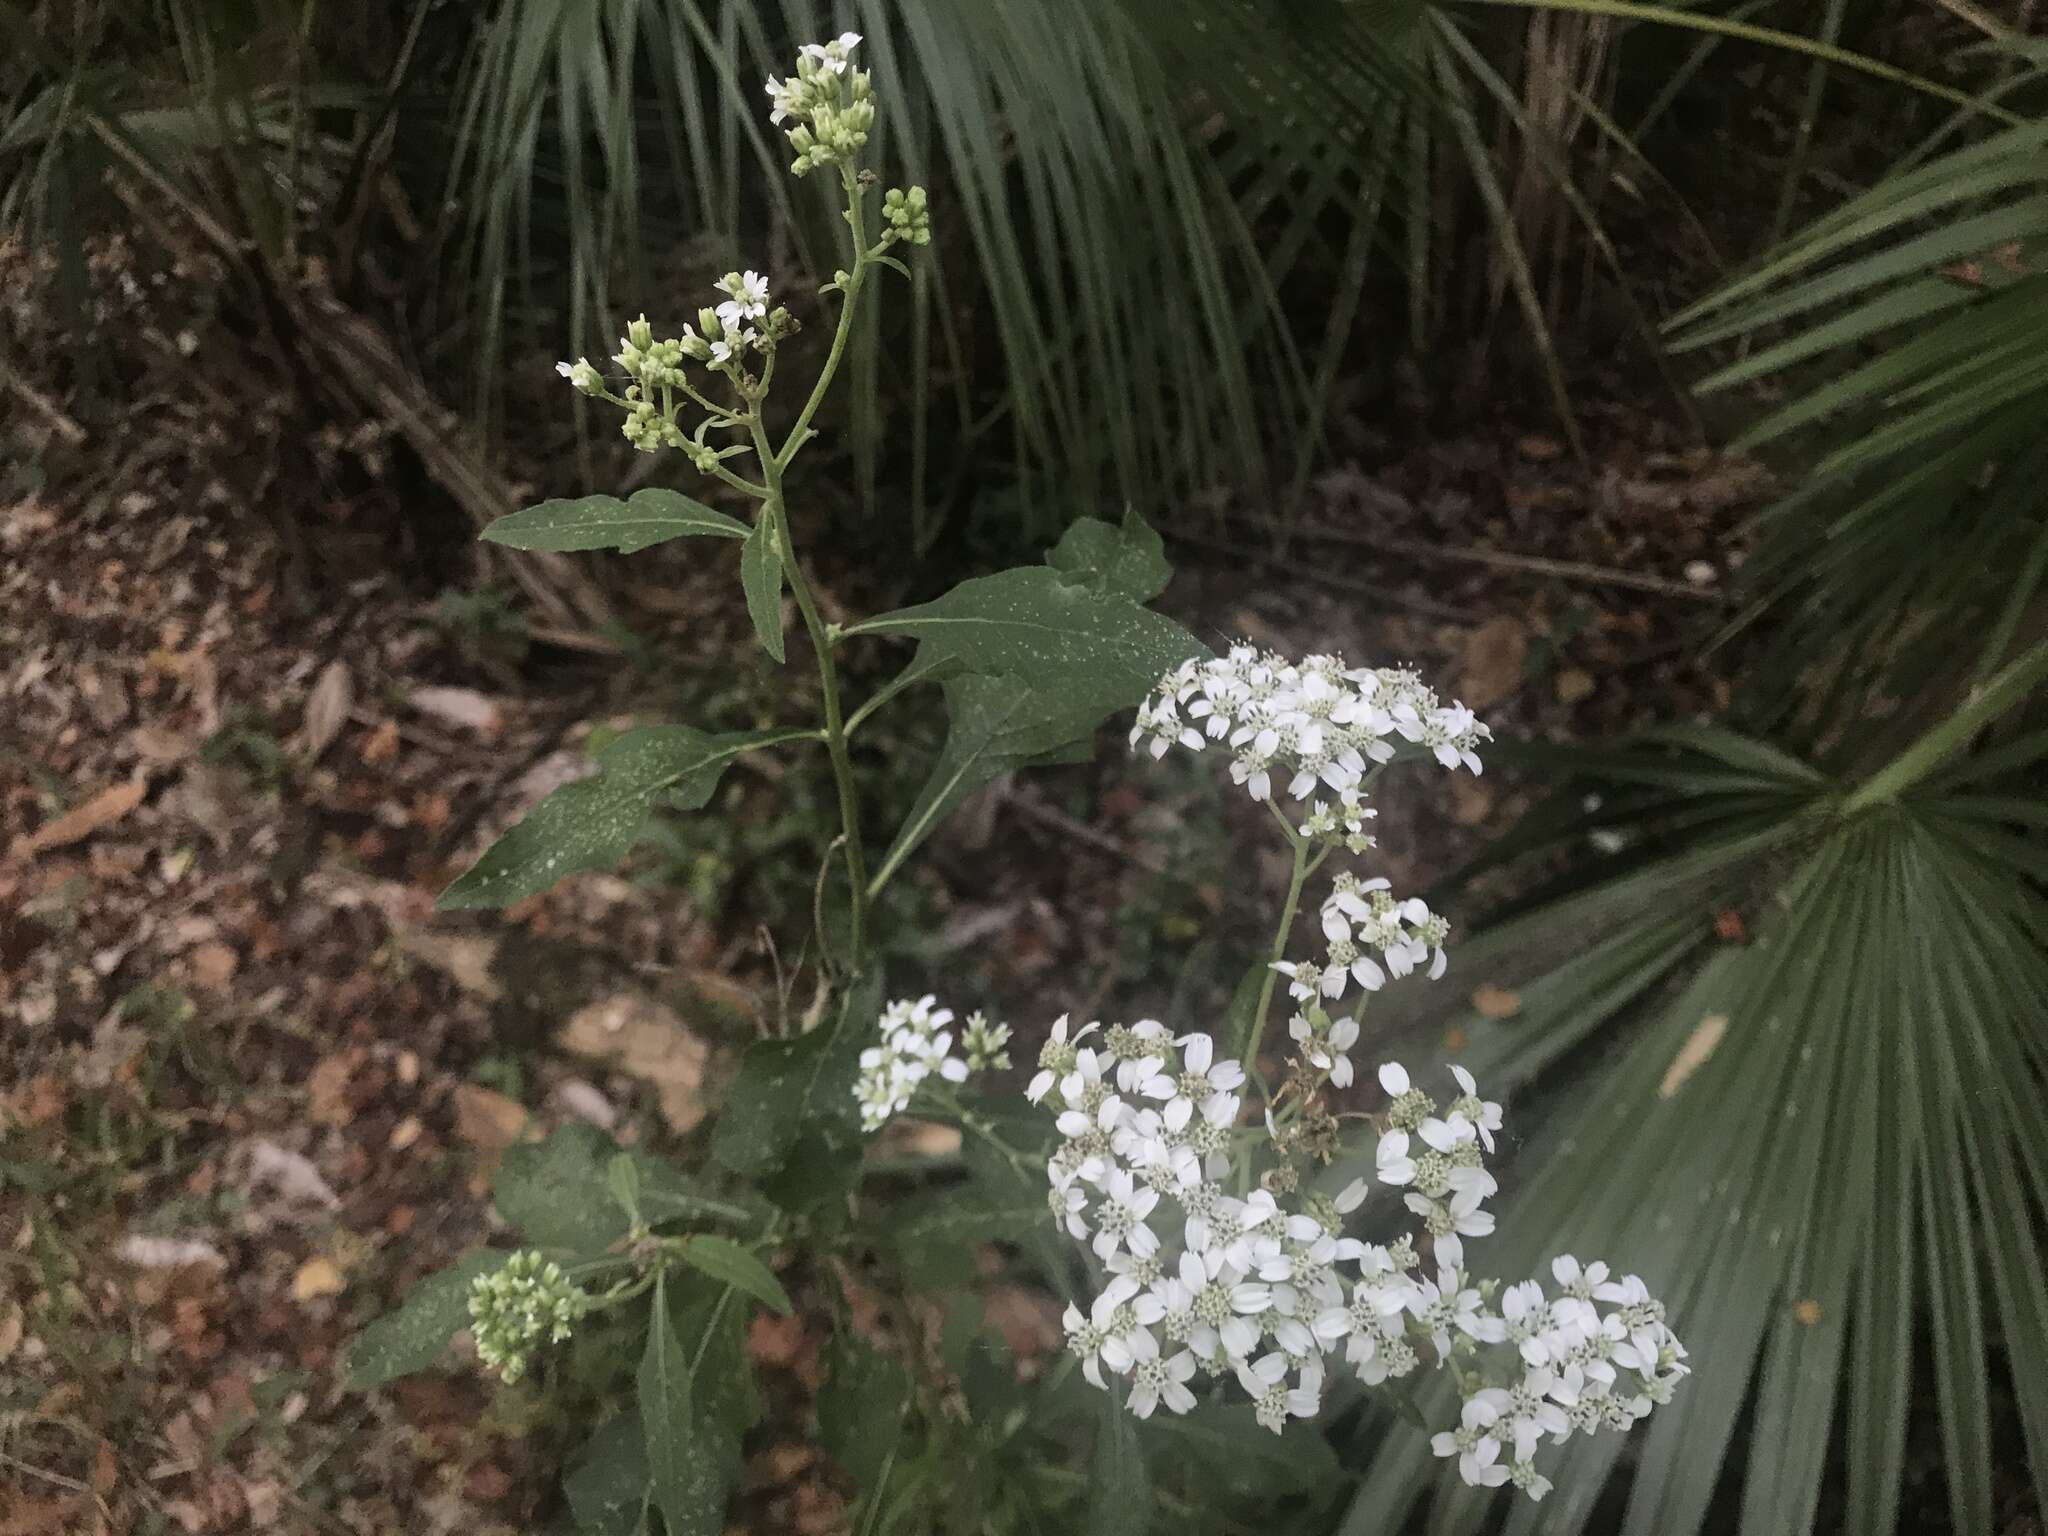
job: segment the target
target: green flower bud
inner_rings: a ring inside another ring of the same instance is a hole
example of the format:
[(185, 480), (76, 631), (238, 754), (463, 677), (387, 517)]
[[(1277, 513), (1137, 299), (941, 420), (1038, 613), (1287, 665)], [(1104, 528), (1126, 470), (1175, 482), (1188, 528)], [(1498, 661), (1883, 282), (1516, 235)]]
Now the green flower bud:
[(570, 1281), (557, 1264), (534, 1250), (514, 1254), (501, 1268), (472, 1282), (467, 1305), (480, 1360), (509, 1384), (525, 1373), (535, 1347), (565, 1341), (590, 1305), (587, 1296)]
[(644, 352), (652, 343), (653, 337), (651, 326), (643, 314), (628, 326), (626, 341), (634, 348)]

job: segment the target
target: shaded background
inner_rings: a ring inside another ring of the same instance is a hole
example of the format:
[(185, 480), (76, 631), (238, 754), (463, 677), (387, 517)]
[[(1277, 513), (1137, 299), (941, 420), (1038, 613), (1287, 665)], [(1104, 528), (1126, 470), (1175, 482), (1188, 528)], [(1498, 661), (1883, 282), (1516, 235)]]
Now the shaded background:
[[(791, 497), (830, 607), (867, 612), (1041, 550), (1076, 515), (1141, 511), (1181, 568), (1163, 604), (1204, 636), (1414, 663), (1493, 720), (1503, 748), (1483, 781), (1389, 781), (1378, 865), (1458, 920), (1451, 978), (1386, 998), (1361, 1049), (1453, 1052), (1512, 1099), (1501, 1266), (1574, 1247), (1638, 1267), (1669, 1303), (1701, 1372), (1633, 1443), (1574, 1447), (1541, 1509), (1467, 1499), (1392, 1411), (1349, 1407), (1256, 1480), (1215, 1486), (1161, 1427), (1163, 1517), (1320, 1530), (2037, 1531), (2048, 1444), (2048, 1293), (2043, 1277), (2042, 584), (2048, 565), (2048, 51), (2031, 1), (1831, 0), (1825, 5), (914, 3), (157, 4), (1, 6), (5, 461), (0, 467), (0, 1008), (6, 1009), (0, 1529), (527, 1529), (569, 1517), (555, 1483), (608, 1389), (602, 1363), (520, 1393), (448, 1373), (365, 1398), (338, 1389), (336, 1349), (410, 1283), (486, 1230), (489, 1165), (528, 1125), (578, 1117), (687, 1148), (733, 1057), (800, 968), (760, 935), (802, 927), (833, 812), (802, 774), (736, 773), (711, 817), (660, 823), (620, 876), (576, 879), (498, 919), (432, 919), (432, 893), (629, 717), (748, 729), (793, 714), (805, 681), (757, 654), (731, 577), (671, 548), (629, 562), (488, 552), (476, 528), (537, 496), (689, 478), (628, 448), (553, 375), (556, 357), (603, 354), (633, 313), (673, 326), (733, 264), (802, 296), (833, 268), (831, 211), (784, 173), (759, 84), (800, 39), (853, 26), (885, 107), (876, 158), (931, 188), (936, 243), (874, 311)], [(885, 913), (892, 985), (1012, 1017), (1028, 1057), (1055, 1013), (1215, 1017), (1286, 875), (1257, 861), (1258, 819), (1202, 765), (1138, 770), (1108, 743), (1099, 763), (998, 783), (959, 816)], [(756, 1529), (1024, 1529), (1063, 1510), (1082, 1459), (933, 1416), (912, 1465), (953, 1500), (869, 1505), (811, 1432), (828, 1291), (877, 1331), (938, 1329), (928, 1295), (971, 1279), (984, 1344), (1032, 1380), (1060, 1347), (1048, 1291), (1008, 1246), (958, 1262), (917, 1241), (912, 1198), (902, 1244), (854, 1277), (802, 1276), (803, 1316), (749, 1339), (765, 1403), (736, 1517)], [(939, 737), (912, 722), (860, 754), (872, 798), (906, 806)]]

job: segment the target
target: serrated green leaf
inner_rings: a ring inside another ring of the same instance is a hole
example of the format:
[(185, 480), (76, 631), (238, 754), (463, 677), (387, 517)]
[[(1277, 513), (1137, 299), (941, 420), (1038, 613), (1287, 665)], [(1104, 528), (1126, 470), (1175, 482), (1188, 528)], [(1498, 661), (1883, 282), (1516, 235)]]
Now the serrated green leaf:
[(628, 1411), (609, 1420), (592, 1435), (576, 1463), (563, 1479), (563, 1491), (577, 1530), (587, 1536), (631, 1536), (645, 1529), (650, 1473), (643, 1427), (638, 1411)]
[(662, 1514), (667, 1536), (716, 1536), (723, 1527), (725, 1488), (717, 1466), (700, 1449), (692, 1400), (691, 1369), (675, 1331), (666, 1302), (665, 1280), (658, 1277), (647, 1342), (637, 1377), (637, 1398), (644, 1434), (653, 1501)]
[(604, 495), (548, 500), (495, 520), (480, 535), (485, 540), (521, 550), (561, 552), (606, 549), (630, 554), (685, 535), (745, 539), (749, 526), (677, 492), (648, 487), (625, 499)]
[(727, 1239), (712, 1235), (695, 1235), (685, 1240), (680, 1250), (682, 1258), (693, 1267), (711, 1278), (745, 1292), (786, 1317), (794, 1311), (789, 1298), (779, 1281), (757, 1255)]
[(1090, 1494), (1086, 1527), (1091, 1536), (1143, 1536), (1152, 1526), (1154, 1508), (1150, 1480), (1137, 1430), (1138, 1421), (1124, 1408), (1119, 1391), (1103, 1393), (1093, 1461), (1089, 1470)]
[(365, 1392), (431, 1366), (454, 1334), (469, 1324), (468, 1297), (474, 1279), (499, 1269), (510, 1255), (502, 1250), (483, 1248), (464, 1255), (452, 1264), (417, 1283), (399, 1306), (363, 1329), (348, 1346), (346, 1373), (350, 1387)]
[(538, 1143), (520, 1143), (504, 1149), (493, 1184), (493, 1200), (500, 1214), (531, 1246), (582, 1253), (601, 1251), (626, 1233), (629, 1222), (611, 1195), (608, 1169), (618, 1148), (600, 1129), (581, 1122), (568, 1122)]
[(596, 754), (598, 773), (557, 788), (503, 836), (438, 898), (437, 910), (505, 906), (546, 889), (571, 872), (613, 867), (631, 850), (659, 798), (687, 810), (707, 803), (727, 765), (742, 752), (811, 735), (792, 731), (711, 735), (686, 726), (661, 726), (626, 731)]
[(853, 1097), (860, 1051), (869, 1043), (879, 1014), (880, 982), (870, 976), (849, 989), (831, 1023), (794, 1039), (759, 1041), (749, 1049), (728, 1095), (712, 1136), (712, 1154), (729, 1169), (755, 1179), (779, 1167), (802, 1133), (815, 1131), (832, 1145), (856, 1156), (859, 1143), (858, 1109)]
[(967, 671), (1018, 678), (1032, 688), (1066, 695), (1077, 710), (1091, 705), (1104, 714), (1139, 703), (1166, 672), (1206, 650), (1184, 627), (1123, 597), (1067, 580), (1061, 571), (1044, 566), (1018, 568), (964, 582), (931, 602), (881, 615), (849, 627), (845, 632), (901, 635), (922, 640), (938, 654), (957, 659)]
[(815, 1403), (821, 1443), (865, 1495), (874, 1495), (886, 1464), (899, 1441), (910, 1394), (910, 1381), (902, 1366), (863, 1340), (843, 1330), (835, 1335), (822, 1360), (824, 1375)]
[(1091, 517), (1076, 520), (1046, 557), (1047, 563), (1070, 580), (1141, 604), (1157, 596), (1170, 581), (1172, 572), (1159, 535), (1132, 510), (1128, 510), (1121, 527)]
[(741, 577), (746, 606), (757, 637), (765, 650), (778, 664), (784, 660), (785, 648), (781, 625), (782, 559), (773, 536), (769, 518), (765, 516), (748, 535), (741, 551)]

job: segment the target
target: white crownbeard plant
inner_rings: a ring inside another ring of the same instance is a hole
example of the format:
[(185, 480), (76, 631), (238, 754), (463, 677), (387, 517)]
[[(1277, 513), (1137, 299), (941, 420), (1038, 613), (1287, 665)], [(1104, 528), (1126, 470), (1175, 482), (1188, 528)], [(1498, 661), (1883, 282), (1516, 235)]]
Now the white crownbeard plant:
[[(1240, 645), (1221, 658), (1183, 662), (1140, 707), (1129, 743), (1158, 759), (1172, 749), (1229, 751), (1231, 779), (1269, 808), (1294, 857), (1290, 885), (1258, 1005), (1229, 1058), (1206, 1031), (1175, 1035), (1163, 1022), (1054, 1024), (1025, 1097), (1054, 1113), (1060, 1144), (1046, 1168), (1053, 1221), (1093, 1258), (1093, 1299), (1065, 1310), (1068, 1346), (1091, 1385), (1118, 1393), (1134, 1415), (1191, 1412), (1203, 1391), (1241, 1389), (1271, 1432), (1318, 1413), (1332, 1368), (1348, 1368), (1368, 1387), (1430, 1368), (1453, 1370), (1463, 1401), (1458, 1427), (1434, 1434), (1431, 1447), (1475, 1487), (1510, 1483), (1538, 1500), (1552, 1487), (1534, 1462), (1540, 1442), (1635, 1425), (1689, 1373), (1685, 1351), (1640, 1278), (1560, 1255), (1552, 1265), (1556, 1296), (1532, 1279), (1505, 1288), (1468, 1270), (1464, 1243), (1493, 1232), (1496, 1180), (1485, 1166), (1504, 1118), (1463, 1066), (1449, 1067), (1459, 1092), (1442, 1107), (1396, 1062), (1381, 1063), (1375, 1175), (1326, 1194), (1311, 1179), (1339, 1150), (1339, 1117), (1330, 1093), (1351, 1087), (1360, 1008), (1392, 979), (1445, 974), (1448, 924), (1417, 898), (1397, 899), (1386, 880), (1338, 873), (1319, 908), (1325, 949), (1317, 961), (1282, 959), (1306, 881), (1334, 851), (1362, 854), (1374, 847), (1366, 790), (1404, 746), (1476, 775), (1488, 729), (1461, 704), (1444, 704), (1408, 670), (1351, 668), (1336, 656), (1289, 660)], [(1417, 1226), (1385, 1246), (1345, 1234), (1374, 1182), (1401, 1195)], [(1259, 1076), (1259, 1053), (1275, 976), (1285, 977), (1293, 1004), (1286, 1076), (1276, 1091)], [(1245, 1124), (1249, 1088), (1256, 1087), (1264, 1112)], [(1356, 986), (1355, 1004), (1340, 1018), (1329, 1012)], [(1276, 804), (1275, 788), (1302, 808), (1290, 815)]]
[[(1047, 1180), (1046, 1207), (1084, 1293), (1065, 1310), (1066, 1340), (1082, 1375), (1142, 1418), (1241, 1393), (1271, 1431), (1316, 1415), (1337, 1372), (1372, 1386), (1429, 1368), (1453, 1372), (1464, 1408), (1434, 1444), (1473, 1483), (1548, 1489), (1533, 1460), (1539, 1441), (1632, 1425), (1685, 1376), (1684, 1352), (1640, 1280), (1559, 1257), (1554, 1295), (1535, 1279), (1504, 1288), (1467, 1270), (1466, 1245), (1489, 1234), (1500, 1111), (1456, 1065), (1457, 1094), (1441, 1107), (1396, 1064), (1383, 1063), (1375, 1178), (1325, 1190), (1368, 998), (1403, 978), (1444, 974), (1448, 923), (1383, 879), (1338, 873), (1319, 897), (1319, 948), (1290, 960), (1287, 944), (1310, 880), (1332, 856), (1371, 853), (1374, 779), (1404, 756), (1477, 773), (1488, 728), (1409, 672), (1234, 648), (1219, 658), (1148, 604), (1171, 576), (1157, 534), (1138, 520), (1077, 519), (1043, 563), (970, 579), (926, 603), (829, 623), (793, 535), (784, 488), (834, 380), (870, 278), (931, 238), (928, 199), (920, 187), (883, 192), (860, 162), (878, 118), (853, 33), (801, 49), (793, 74), (765, 85), (799, 177), (835, 172), (849, 254), (819, 295), (839, 308), (833, 338), (801, 403), (786, 410), (771, 392), (799, 320), (759, 270), (734, 269), (681, 335), (658, 337), (644, 317), (629, 324), (608, 370), (582, 357), (558, 370), (579, 393), (614, 406), (636, 450), (676, 450), (744, 519), (663, 487), (545, 502), (497, 521), (484, 537), (518, 549), (637, 552), (679, 538), (737, 541), (739, 582), (758, 644), (783, 663), (785, 587), (814, 656), (818, 720), (726, 735), (669, 723), (626, 730), (593, 753), (595, 771), (546, 796), (443, 894), (441, 907), (504, 907), (625, 857), (654, 813), (707, 808), (740, 754), (823, 748), (840, 821), (817, 881), (812, 934), (781, 951), (818, 957), (817, 1005), (750, 1046), (720, 1100), (704, 1160), (690, 1169), (577, 1124), (504, 1152), (493, 1195), (522, 1247), (473, 1251), (357, 1339), (350, 1372), (365, 1387), (423, 1368), (459, 1326), (505, 1381), (554, 1375), (553, 1350), (568, 1344), (587, 1384), (606, 1340), (639, 1339), (631, 1414), (607, 1418), (572, 1478), (571, 1504), (659, 1511), (669, 1532), (720, 1529), (751, 1409), (745, 1332), (752, 1307), (791, 1308), (770, 1259), (799, 1252), (833, 1315), (850, 1314), (853, 1265), (909, 1261), (864, 1138), (908, 1110), (952, 1122), (991, 1150), (1005, 1202)], [(873, 905), (930, 832), (972, 791), (1012, 771), (1086, 756), (1101, 725), (1134, 708), (1133, 749), (1219, 754), (1289, 847), (1292, 873), (1255, 1000), (1232, 1040), (1159, 1023), (1053, 1025), (1017, 1111), (961, 1097), (974, 1074), (1009, 1069), (1009, 1027), (920, 996), (884, 1004)], [(870, 719), (923, 684), (938, 688), (950, 729), (929, 781), (885, 846), (870, 845), (852, 747)], [(908, 1426), (914, 1405), (951, 1399), (950, 1385), (886, 1387), (906, 1365), (841, 1360), (847, 1376), (895, 1393), (836, 1419)], [(841, 662), (852, 648), (891, 637), (918, 642), (906, 666), (855, 704)], [(1374, 1183), (1398, 1192), (1414, 1227), (1382, 1245), (1346, 1232)], [(951, 1418), (925, 1414), (934, 1478), (946, 1476)], [(1281, 981), (1290, 1003), (1283, 1045), (1265, 1029)], [(982, 1208), (969, 1200), (944, 1213), (954, 1237)], [(1277, 1087), (1260, 1070), (1266, 1046), (1287, 1053)]]

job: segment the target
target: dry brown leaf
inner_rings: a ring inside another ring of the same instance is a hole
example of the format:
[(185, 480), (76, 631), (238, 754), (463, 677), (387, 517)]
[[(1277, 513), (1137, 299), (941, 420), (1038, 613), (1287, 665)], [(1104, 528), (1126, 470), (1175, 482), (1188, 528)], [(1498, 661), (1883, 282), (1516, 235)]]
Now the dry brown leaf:
[(1562, 704), (1573, 705), (1591, 696), (1596, 690), (1596, 682), (1590, 673), (1582, 669), (1571, 668), (1563, 671), (1557, 677), (1555, 687), (1557, 700)]
[(959, 1129), (934, 1122), (898, 1117), (890, 1120), (874, 1140), (876, 1155), (883, 1157), (947, 1157), (960, 1152), (963, 1139)]
[(710, 1048), (666, 1006), (639, 993), (622, 992), (584, 1006), (564, 1023), (557, 1038), (561, 1049), (616, 1068), (655, 1086), (663, 1119), (676, 1133), (688, 1132), (703, 1120), (707, 1109), (701, 1093)]
[(503, 711), (497, 702), (472, 689), (457, 687), (427, 686), (415, 688), (408, 693), (408, 701), (413, 708), (444, 722), (471, 730), (488, 739), (495, 739), (503, 728)]
[(0, 1363), (4, 1363), (13, 1355), (20, 1344), (24, 1334), (24, 1317), (20, 1303), (10, 1299), (0, 1306)]
[(378, 766), (389, 763), (396, 757), (399, 746), (399, 729), (395, 719), (386, 719), (373, 729), (363, 741), (359, 754), (362, 762), (368, 766)]
[(1465, 636), (1457, 696), (1475, 711), (1490, 708), (1511, 696), (1521, 685), (1527, 649), (1527, 631), (1518, 619), (1503, 615), (1469, 630)]
[(317, 1125), (344, 1126), (354, 1118), (355, 1108), (349, 1096), (350, 1083), (364, 1062), (361, 1049), (349, 1049), (327, 1056), (315, 1065), (307, 1079), (308, 1117)]
[(116, 1257), (142, 1270), (171, 1270), (196, 1266), (224, 1270), (227, 1261), (211, 1244), (199, 1239), (151, 1236), (136, 1234), (125, 1238), (115, 1250)]
[(345, 1287), (345, 1280), (339, 1268), (331, 1258), (316, 1256), (305, 1261), (295, 1273), (291, 1288), (293, 1298), (302, 1303), (325, 1297), (339, 1295)]
[(1517, 449), (1523, 458), (1539, 463), (1556, 461), (1564, 452), (1563, 444), (1557, 439), (1547, 435), (1531, 433), (1517, 439)]
[(1812, 1298), (1803, 1298), (1794, 1307), (1795, 1318), (1802, 1324), (1809, 1327), (1817, 1325), (1823, 1316), (1823, 1309), (1818, 1301)]
[(527, 1124), (528, 1111), (516, 1101), (474, 1083), (459, 1083), (454, 1090), (456, 1131), (464, 1141), (486, 1152), (499, 1152), (516, 1142)]
[(337, 737), (347, 720), (353, 705), (353, 681), (347, 665), (337, 657), (323, 669), (308, 696), (302, 728), (303, 745), (308, 761), (317, 761)]
[(1689, 1078), (1709, 1059), (1725, 1036), (1730, 1020), (1725, 1014), (1711, 1013), (1703, 1016), (1673, 1059), (1658, 1087), (1658, 1098), (1665, 1100), (1672, 1098)]
[(402, 952), (445, 973), (465, 991), (492, 1002), (502, 997), (502, 988), (491, 972), (498, 953), (498, 940), (492, 936), (450, 933), (394, 921), (391, 938)]
[(105, 789), (91, 799), (15, 841), (11, 850), (11, 857), (25, 859), (48, 849), (74, 843), (126, 816), (141, 803), (147, 788), (146, 780), (139, 777)]
[(1472, 1006), (1485, 1018), (1499, 1020), (1511, 1017), (1520, 1012), (1521, 1002), (1518, 994), (1488, 982), (1475, 989), (1470, 998)]
[(236, 952), (223, 942), (211, 941), (198, 945), (192, 952), (190, 958), (194, 982), (200, 987), (215, 990), (226, 986), (236, 972), (239, 962)]

